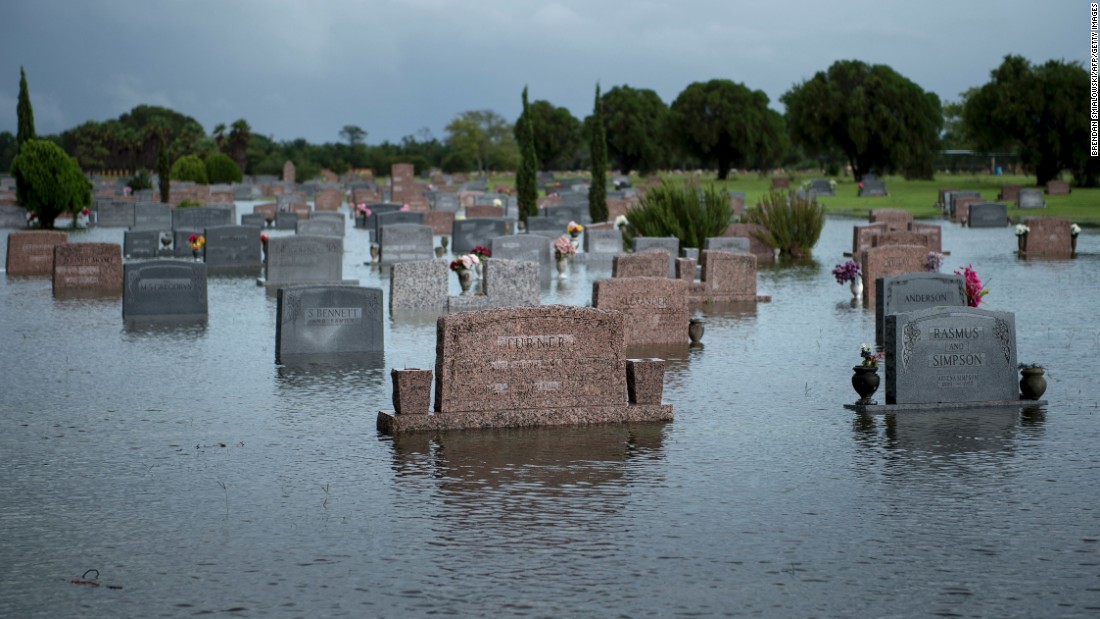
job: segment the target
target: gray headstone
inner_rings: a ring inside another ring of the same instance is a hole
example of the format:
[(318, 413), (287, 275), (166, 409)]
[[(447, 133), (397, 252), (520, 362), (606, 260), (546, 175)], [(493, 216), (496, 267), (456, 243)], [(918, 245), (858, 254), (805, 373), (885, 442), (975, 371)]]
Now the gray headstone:
[(267, 259), (265, 263), (265, 278), (268, 286), (312, 282), (340, 282), (343, 277), (343, 239), (338, 237), (295, 236), (270, 237), (267, 244)]
[(233, 225), (235, 221), (234, 209), (218, 206), (205, 206), (201, 207), (172, 208), (172, 229), (188, 228), (201, 230), (210, 227), (228, 225)]
[(277, 301), (275, 363), (292, 362), (318, 356), (344, 356), (384, 352), (382, 289), (353, 286), (290, 286), (277, 289)]
[(563, 223), (553, 217), (533, 216), (527, 218), (526, 229), (526, 233), (530, 235), (537, 235), (553, 239), (555, 239), (566, 233), (567, 220)]
[(391, 312), (396, 310), (421, 311), (444, 311), (447, 306), (449, 267), (445, 260), (427, 260), (426, 261), (393, 263), (390, 273), (390, 290), (389, 303)]
[(746, 237), (709, 237), (704, 240), (704, 249), (709, 250), (715, 250), (733, 253), (750, 253), (750, 239)]
[(945, 210), (949, 216), (954, 217), (955, 213), (955, 199), (966, 197), (979, 197), (982, 195), (977, 191), (959, 191), (945, 192)]
[(460, 205), (459, 195), (453, 193), (448, 193), (440, 192), (435, 195), (432, 202), (433, 210), (448, 212), (458, 212)]
[(455, 220), (452, 227), (451, 252), (456, 255), (468, 253), (477, 245), (489, 245), (492, 238), (513, 234), (513, 222), (505, 218), (478, 218), (476, 219)]
[(193, 235), (202, 235), (204, 231), (196, 229), (176, 229), (171, 232), (173, 238), (172, 253), (173, 257), (192, 257), (193, 253), (190, 247), (190, 237)]
[(251, 201), (260, 197), (260, 193), (259, 188), (253, 185), (238, 185), (233, 188), (234, 200), (243, 201)]
[(304, 220), (299, 220), (296, 224), (296, 234), (303, 235), (330, 236), (343, 237), (345, 232), (343, 222), (330, 218), (321, 218), (311, 217), (310, 219)]
[(492, 260), (503, 259), (534, 262), (539, 265), (541, 270), (549, 273), (553, 265), (553, 253), (550, 239), (539, 235), (508, 235), (491, 239), (490, 245)]
[(421, 212), (405, 211), (396, 211), (377, 214), (374, 219), (375, 225), (373, 238), (376, 242), (380, 243), (384, 242), (382, 228), (388, 226), (395, 224), (415, 224), (422, 225), (424, 221), (424, 214)]
[(241, 215), (241, 224), (246, 225), (263, 228), (266, 227), (267, 223), (266, 216), (262, 213), (250, 213)]
[(207, 292), (207, 268), (200, 262), (165, 260), (159, 261), (124, 263), (123, 316), (126, 320), (151, 318), (177, 320), (205, 319), (208, 313)]
[(434, 255), (432, 228), (426, 225), (411, 223), (385, 224), (381, 229), (380, 263), (387, 264), (402, 262), (430, 260)]
[(206, 241), (205, 248), (205, 261), (210, 272), (255, 271), (262, 267), (262, 255), (261, 232), (254, 226), (240, 226), (231, 225), (207, 228), (204, 233)]
[(171, 230), (173, 221), (171, 207), (167, 204), (152, 202), (137, 202), (134, 208), (134, 224), (132, 229), (137, 230)]
[(623, 252), (622, 232), (618, 229), (595, 229), (587, 228), (584, 232), (584, 251), (588, 254), (602, 254), (611, 255)]
[(569, 198), (563, 197), (563, 204), (559, 206), (545, 207), (540, 209), (540, 216), (551, 218), (560, 223), (563, 232), (570, 221), (585, 225), (591, 222), (588, 203), (587, 195), (583, 195), (579, 199), (576, 194), (568, 194)]
[(27, 219), (27, 210), (20, 206), (4, 205), (0, 205), (0, 228), (12, 228), (21, 229), (26, 227)]
[(815, 179), (810, 181), (808, 189), (820, 196), (831, 196), (835, 195), (832, 183), (826, 179)]
[(1018, 208), (1045, 208), (1045, 201), (1043, 197), (1043, 191), (1040, 189), (1020, 189), (1018, 199)]
[(275, 229), (296, 230), (299, 219), (299, 215), (297, 212), (289, 211), (277, 211), (275, 216), (274, 227)]
[(156, 257), (160, 254), (161, 246), (160, 240), (161, 232), (158, 230), (128, 230), (124, 232), (123, 253), (124, 257), (131, 258), (152, 258)]
[(134, 211), (135, 203), (127, 201), (115, 201), (95, 200), (93, 209), (97, 212), (96, 221), (98, 227), (120, 227), (129, 228), (134, 226)]
[(1019, 399), (1015, 318), (1013, 313), (966, 308), (936, 308), (886, 316), (884, 344), (886, 363), (886, 404), (911, 404), (953, 402), (1013, 401)]
[(1009, 225), (1007, 208), (1006, 204), (990, 203), (970, 204), (967, 225), (972, 228), (997, 227), (1005, 227)]
[(863, 197), (878, 197), (888, 195), (885, 184), (881, 179), (875, 178), (864, 177), (862, 181), (862, 187), (859, 189), (858, 196)]
[(639, 237), (634, 237), (633, 244), (633, 250), (635, 253), (653, 249), (663, 249), (669, 252), (669, 277), (675, 277), (675, 261), (679, 254), (679, 239), (675, 237)]
[(486, 262), (484, 271), (486, 295), (496, 307), (510, 307), (540, 305), (540, 270), (533, 262), (522, 260), (514, 260), (503, 258), (496, 258), (495, 255)]
[(910, 312), (940, 306), (967, 307), (964, 278), (960, 275), (935, 273), (908, 273), (903, 275), (875, 278), (876, 292), (875, 296), (876, 314), (876, 342), (883, 342), (886, 315)]

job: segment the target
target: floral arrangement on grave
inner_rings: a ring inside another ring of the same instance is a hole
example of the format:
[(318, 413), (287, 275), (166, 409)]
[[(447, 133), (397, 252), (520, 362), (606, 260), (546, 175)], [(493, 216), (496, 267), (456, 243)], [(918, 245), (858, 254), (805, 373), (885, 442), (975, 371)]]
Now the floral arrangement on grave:
[(1071, 236), (1075, 238), (1080, 234), (1081, 229), (1079, 225), (1073, 222), (1070, 227)]
[(410, 205), (406, 203), (402, 205), (402, 206), (399, 210), (399, 212), (406, 212), (410, 211)]
[(563, 235), (552, 242), (556, 260), (561, 260), (569, 258), (575, 255), (577, 250), (568, 236)]
[(262, 249), (266, 252), (267, 248), (268, 238), (269, 238), (267, 234), (266, 233), (262, 233), (260, 237), (261, 242), (262, 246)]
[(847, 260), (846, 262), (836, 265), (832, 272), (838, 284), (842, 285), (855, 279), (861, 275), (861, 264), (852, 260)]
[(969, 264), (961, 269), (955, 269), (954, 274), (963, 276), (964, 280), (968, 306), (978, 308), (984, 296), (988, 294), (989, 290), (983, 286), (981, 281), (975, 270)]
[(1031, 231), (1027, 225), (1020, 223), (1021, 224), (1016, 224), (1014, 229), (1016, 237), (1022, 237), (1027, 235)]
[(371, 209), (367, 208), (366, 203), (359, 203), (356, 207), (357, 212), (359, 213), (364, 217), (371, 217), (372, 213)]
[(189, 238), (189, 242), (194, 256), (197, 258), (200, 252), (205, 245), (205, 237), (202, 235), (192, 234)]
[(618, 215), (614, 220), (614, 227), (621, 229), (629, 225), (629, 222), (625, 215)]
[(944, 261), (944, 254), (937, 252), (928, 252), (925, 261), (925, 268), (927, 272), (938, 273)]
[(862, 360), (861, 365), (864, 367), (877, 368), (879, 363), (883, 360), (883, 353), (879, 352), (873, 352), (870, 345), (864, 342), (861, 346), (861, 353)]
[(482, 262), (486, 259), (491, 257), (491, 250), (487, 247), (483, 245), (476, 245), (471, 251), (471, 253), (477, 256), (480, 262)]
[(475, 254), (465, 254), (451, 261), (450, 265), (450, 269), (460, 274), (473, 269), (480, 263), (479, 257)]
[(492, 205), (495, 207), (502, 207), (503, 205), (502, 201), (498, 198), (493, 200)]
[(567, 226), (567, 231), (571, 237), (576, 238), (583, 230), (583, 226), (571, 220)]

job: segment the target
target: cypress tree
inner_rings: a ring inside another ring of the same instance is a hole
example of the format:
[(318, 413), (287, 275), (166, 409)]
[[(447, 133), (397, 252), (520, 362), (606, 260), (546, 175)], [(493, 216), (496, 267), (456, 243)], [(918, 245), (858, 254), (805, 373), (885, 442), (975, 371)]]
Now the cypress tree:
[(533, 117), (528, 110), (528, 103), (527, 86), (522, 92), (521, 139), (521, 158), (516, 180), (517, 197), (521, 220), (526, 224), (528, 217), (537, 215), (537, 181), (536, 177), (538, 166), (534, 135)]
[(592, 118), (590, 139), (591, 173), (592, 177), (588, 195), (591, 220), (595, 223), (607, 221), (608, 217), (606, 194), (607, 146), (605, 129), (602, 116), (602, 108), (599, 83), (597, 84), (595, 98), (594, 109)]
[(171, 159), (164, 130), (160, 132), (160, 148), (157, 161), (158, 185), (160, 197), (162, 203), (169, 203), (170, 195), (170, 179)]
[(33, 114), (33, 110), (31, 104), (24, 70), (21, 65), (20, 73), (21, 75), (17, 106), (17, 120), (18, 124), (17, 135), (17, 147), (22, 147), (23, 144), (30, 140), (36, 139)]

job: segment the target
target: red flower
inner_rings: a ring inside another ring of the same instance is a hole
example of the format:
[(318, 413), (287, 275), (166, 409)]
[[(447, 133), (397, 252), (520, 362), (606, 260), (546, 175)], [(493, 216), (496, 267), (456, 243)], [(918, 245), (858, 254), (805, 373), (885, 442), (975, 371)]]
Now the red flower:
[(198, 235), (194, 234), (191, 234), (189, 238), (189, 242), (191, 243), (195, 243), (198, 239)]

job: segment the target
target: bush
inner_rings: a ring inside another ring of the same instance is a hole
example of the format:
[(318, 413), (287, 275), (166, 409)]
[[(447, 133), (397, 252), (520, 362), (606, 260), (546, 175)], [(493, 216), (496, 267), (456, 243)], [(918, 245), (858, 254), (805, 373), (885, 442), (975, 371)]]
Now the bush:
[(83, 174), (76, 160), (65, 153), (58, 145), (46, 140), (28, 140), (20, 148), (11, 165), (11, 172), (17, 183), (17, 198), (20, 204), (38, 217), (41, 227), (52, 228), (57, 217), (63, 213), (75, 214), (92, 203), (92, 185)]
[(672, 236), (679, 238), (680, 247), (702, 248), (706, 238), (721, 236), (729, 226), (731, 214), (729, 198), (713, 185), (701, 190), (691, 184), (663, 181), (659, 185), (648, 190), (637, 207), (630, 210), (627, 216), (634, 233), (639, 236), (659, 237)]
[(820, 237), (824, 223), (824, 208), (813, 198), (809, 198), (779, 190), (773, 190), (758, 202), (755, 209), (748, 211), (748, 222), (764, 225), (765, 231), (754, 232), (755, 236), (774, 249), (778, 248), (781, 254), (797, 258), (811, 255), (813, 247)]
[(143, 169), (138, 171), (134, 176), (127, 180), (126, 184), (135, 192), (145, 190), (152, 189), (152, 179), (148, 171)]
[(197, 200), (189, 199), (183, 199), (178, 203), (177, 208), (186, 208), (201, 207), (202, 203)]
[(240, 183), (243, 177), (241, 170), (235, 161), (224, 153), (219, 152), (208, 156), (205, 161), (205, 167), (207, 180), (211, 184), (217, 184)]
[(208, 184), (205, 165), (200, 158), (194, 155), (185, 155), (176, 160), (171, 169), (170, 176), (171, 180), (184, 181), (191, 181), (200, 184)]

